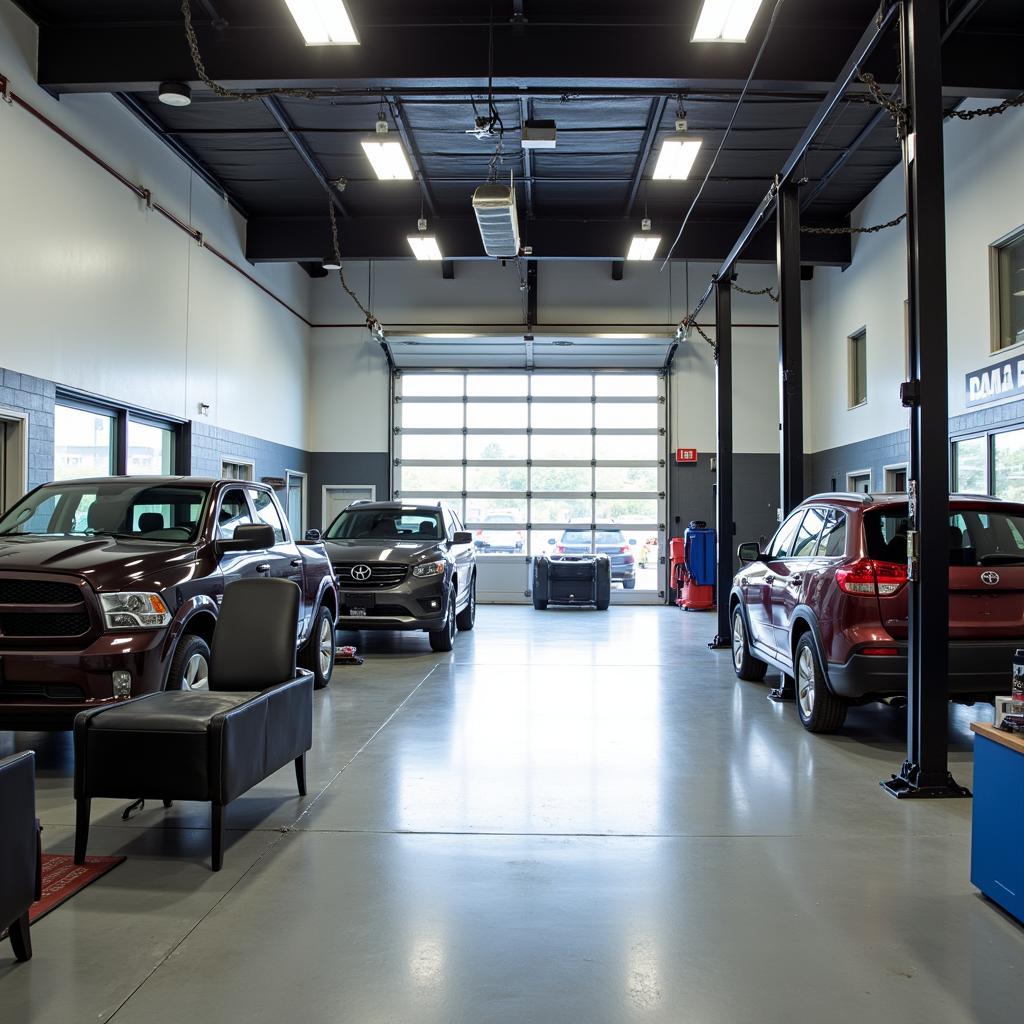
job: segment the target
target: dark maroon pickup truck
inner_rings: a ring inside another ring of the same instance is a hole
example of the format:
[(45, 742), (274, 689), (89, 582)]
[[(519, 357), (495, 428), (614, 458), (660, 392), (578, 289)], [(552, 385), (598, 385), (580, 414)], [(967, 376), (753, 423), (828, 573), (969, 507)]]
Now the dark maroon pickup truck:
[(233, 580), (260, 575), (294, 580), (303, 590), (298, 646), (298, 663), (314, 672), (316, 687), (327, 686), (333, 669), (338, 595), (332, 567), (321, 543), (295, 542), (272, 490), (264, 484), (183, 477), (115, 477), (50, 483), (32, 491), (0, 518), (0, 729), (70, 728), (76, 713), (106, 701), (164, 689), (203, 688), (207, 682), (211, 640), (225, 585)]

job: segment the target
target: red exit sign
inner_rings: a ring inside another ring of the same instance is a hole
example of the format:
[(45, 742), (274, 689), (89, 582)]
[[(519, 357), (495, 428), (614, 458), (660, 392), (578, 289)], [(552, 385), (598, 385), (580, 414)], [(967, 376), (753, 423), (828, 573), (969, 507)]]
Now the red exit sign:
[(696, 449), (686, 448), (680, 448), (676, 450), (676, 462), (682, 464), (691, 464), (698, 462), (698, 453)]

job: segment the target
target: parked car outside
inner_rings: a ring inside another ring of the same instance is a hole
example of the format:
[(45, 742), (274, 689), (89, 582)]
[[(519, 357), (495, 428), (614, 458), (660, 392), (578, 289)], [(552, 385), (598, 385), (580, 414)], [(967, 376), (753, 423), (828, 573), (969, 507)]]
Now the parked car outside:
[[(908, 507), (906, 494), (821, 494), (806, 500), (786, 519), (762, 554), (755, 543), (740, 545), (741, 568), (734, 579), (730, 599), (734, 669), (741, 679), (762, 679), (769, 665), (794, 678), (800, 722), (811, 732), (834, 732), (843, 725), (848, 707), (879, 700), (902, 705), (906, 699), (908, 616), (907, 555)], [(960, 702), (990, 701), (1008, 686), (1014, 650), (1024, 644), (1024, 505), (984, 497), (952, 495), (949, 508), (950, 562), (949, 699)]]
[(634, 589), (636, 585), (636, 569), (635, 558), (630, 544), (620, 530), (597, 530), (592, 533), (590, 529), (570, 526), (564, 530), (559, 539), (552, 538), (548, 541), (555, 555), (575, 555), (599, 553), (608, 555), (611, 563), (612, 582), (621, 582), (624, 589)]
[[(474, 544), (479, 554), (518, 554), (523, 552), (525, 545), (524, 533), (520, 530), (496, 529), (485, 526), (476, 530), (474, 534)], [(518, 520), (513, 513), (494, 513), (484, 517), (484, 524), (514, 524)]]
[(361, 502), (345, 508), (328, 527), (323, 537), (342, 596), (338, 628), (351, 629), (426, 630), (434, 651), (451, 651), (457, 630), (472, 630), (476, 613), (476, 566), (474, 540), (453, 509), (439, 505), (418, 505), (399, 502)]
[(69, 728), (77, 712), (120, 698), (167, 689), (202, 689), (207, 684), (211, 642), (224, 587), (234, 580), (256, 576), (281, 577), (297, 582), (302, 594), (297, 646), (299, 663), (313, 671), (317, 687), (327, 686), (334, 666), (334, 624), (339, 603), (332, 570), (323, 546), (294, 540), (273, 491), (264, 484), (185, 477), (110, 477), (49, 483), (33, 490), (0, 518), (0, 728)]

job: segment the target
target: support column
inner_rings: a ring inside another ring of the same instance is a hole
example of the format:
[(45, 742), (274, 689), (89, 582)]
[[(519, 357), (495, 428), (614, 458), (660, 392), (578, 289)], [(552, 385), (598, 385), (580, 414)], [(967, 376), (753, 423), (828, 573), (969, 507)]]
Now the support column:
[(898, 774), (881, 784), (894, 797), (971, 795), (951, 778), (947, 756), (949, 597), (948, 363), (942, 83), (941, 78), (941, 8), (931, 0), (904, 0), (901, 27), (904, 90), (910, 134), (903, 144), (907, 207), (910, 343), (910, 380), (903, 388), (903, 400), (910, 409), (910, 533), (908, 539), (909, 597), (907, 757)]
[(718, 554), (717, 565), (717, 635), (709, 646), (713, 648), (731, 647), (731, 625), (729, 615), (729, 599), (734, 571), (733, 453), (732, 338), (731, 278), (719, 278), (715, 279), (716, 291), (716, 346), (717, 478), (716, 497)]
[(779, 191), (777, 206), (777, 263), (779, 286), (779, 378), (780, 412), (780, 504), (784, 517), (805, 498), (804, 465), (802, 376), (802, 336), (799, 185), (786, 182)]

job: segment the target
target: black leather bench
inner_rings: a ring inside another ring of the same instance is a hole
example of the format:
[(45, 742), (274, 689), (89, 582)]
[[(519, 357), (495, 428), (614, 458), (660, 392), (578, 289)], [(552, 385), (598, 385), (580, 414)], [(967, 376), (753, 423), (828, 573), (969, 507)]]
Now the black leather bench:
[(292, 581), (279, 579), (240, 580), (226, 587), (212, 644), (208, 691), (177, 691), (152, 694), (77, 715), (74, 728), (76, 824), (75, 863), (85, 862), (92, 797), (160, 799), (167, 808), (174, 799), (208, 801), (212, 806), (212, 868), (219, 871), (223, 861), (224, 809), (236, 798), (293, 760), (299, 794), (306, 795), (305, 754), (312, 745), (313, 674), (295, 666), (300, 590)]
[(16, 960), (27, 961), (32, 955), (29, 927), (29, 910), (33, 901), (41, 897), (41, 861), (38, 828), (35, 815), (35, 754), (30, 751), (0, 760), (0, 934), (7, 926)]

